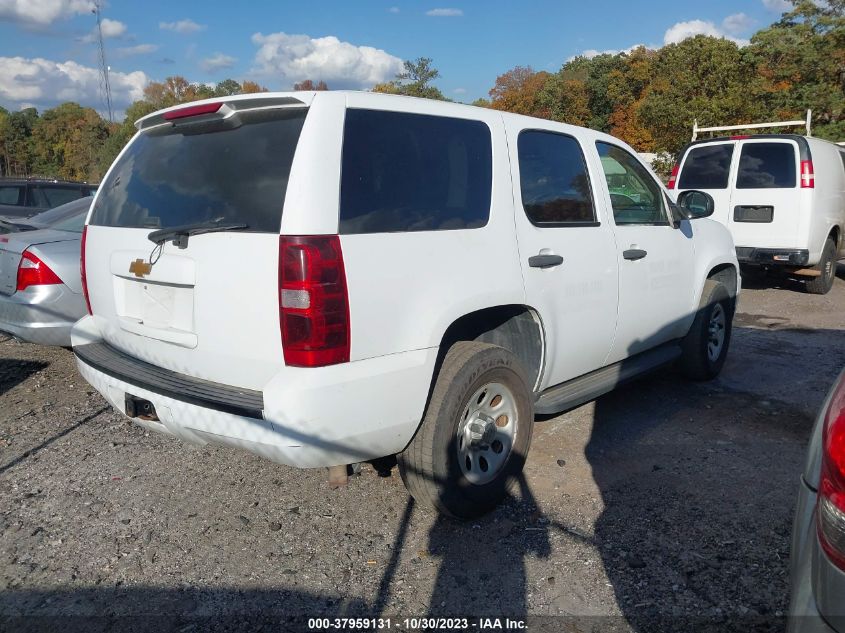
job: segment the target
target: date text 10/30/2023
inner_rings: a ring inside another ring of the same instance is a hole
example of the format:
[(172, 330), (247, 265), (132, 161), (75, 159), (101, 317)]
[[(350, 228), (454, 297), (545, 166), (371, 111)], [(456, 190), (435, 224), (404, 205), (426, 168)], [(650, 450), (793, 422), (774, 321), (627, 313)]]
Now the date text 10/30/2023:
[(409, 618), (308, 618), (308, 629), (317, 631), (324, 630), (397, 630), (420, 631), (460, 631), (511, 630), (515, 631), (526, 630), (526, 622), (521, 619), (486, 617), (478, 618), (444, 617), (413, 617)]

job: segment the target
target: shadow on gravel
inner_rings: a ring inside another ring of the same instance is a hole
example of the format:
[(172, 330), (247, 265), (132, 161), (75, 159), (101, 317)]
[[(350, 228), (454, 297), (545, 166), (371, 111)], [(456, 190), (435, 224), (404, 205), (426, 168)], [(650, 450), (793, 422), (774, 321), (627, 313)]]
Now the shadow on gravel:
[[(776, 269), (768, 271), (761, 269), (757, 270), (745, 269), (742, 273), (742, 288), (755, 290), (772, 289), (779, 289), (788, 290), (801, 293), (806, 293), (804, 283), (797, 278), (790, 277)], [(841, 280), (845, 281), (845, 263), (838, 263), (835, 276)]]
[[(781, 396), (764, 399), (752, 394), (769, 392), (742, 388), (754, 381), (764, 359), (753, 356), (729, 363), (718, 381), (691, 383), (668, 369), (618, 389), (596, 400), (592, 435), (584, 451), (605, 506), (594, 527), (596, 544), (619, 606), (632, 629), (642, 633), (684, 630), (709, 631), (783, 631), (788, 600), (788, 564), (792, 517), (805, 446), (814, 417), (796, 403), (804, 401), (790, 393), (789, 376), (805, 371), (814, 358), (793, 356), (793, 366), (782, 379)], [(780, 330), (785, 343), (800, 345), (807, 335), (805, 331)], [(760, 333), (736, 326), (733, 338), (745, 341)], [(827, 385), (821, 385), (808, 399), (818, 408)], [(845, 343), (844, 331), (824, 331), (827, 335)]]
[(42, 450), (70, 433), (84, 424), (111, 409), (107, 406), (101, 408), (93, 413), (78, 421), (47, 439), (37, 446), (28, 450), (11, 461), (0, 466), (0, 476), (8, 470), (14, 467), (36, 453)]
[(34, 374), (49, 366), (49, 363), (41, 361), (35, 361), (4, 358), (0, 358), (0, 395), (2, 395)]

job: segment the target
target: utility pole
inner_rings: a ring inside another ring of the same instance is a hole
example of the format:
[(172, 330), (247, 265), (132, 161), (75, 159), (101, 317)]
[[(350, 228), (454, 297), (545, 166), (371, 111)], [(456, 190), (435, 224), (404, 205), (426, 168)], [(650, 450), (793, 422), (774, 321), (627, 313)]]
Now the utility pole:
[(113, 123), (113, 116), (111, 94), (109, 78), (109, 66), (107, 65), (105, 49), (101, 23), (100, 4), (100, 0), (95, 0), (94, 4), (95, 8), (91, 11), (96, 15), (100, 70), (100, 92), (107, 108), (109, 122)]

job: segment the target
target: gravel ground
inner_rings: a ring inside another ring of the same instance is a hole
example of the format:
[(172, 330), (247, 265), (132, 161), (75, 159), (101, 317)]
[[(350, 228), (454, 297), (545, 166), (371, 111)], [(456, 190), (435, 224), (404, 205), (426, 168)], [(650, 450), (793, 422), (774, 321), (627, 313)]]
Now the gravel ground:
[(325, 470), (298, 471), (226, 448), (189, 446), (126, 423), (76, 374), (71, 352), (0, 339), (0, 630), (114, 630), (307, 629), (307, 617), (384, 616), (396, 622), (407, 617), (461, 615), (527, 618), (530, 630), (782, 630), (787, 603), (790, 526), (805, 445), (818, 407), (838, 370), (845, 364), (845, 269), (827, 297), (806, 295), (794, 287), (748, 286), (742, 293), (729, 360), (719, 380), (692, 385), (663, 370), (566, 414), (538, 422), (521, 490), (491, 515), (471, 524), (448, 521), (410, 502), (395, 469), (366, 465), (345, 489), (329, 490)]

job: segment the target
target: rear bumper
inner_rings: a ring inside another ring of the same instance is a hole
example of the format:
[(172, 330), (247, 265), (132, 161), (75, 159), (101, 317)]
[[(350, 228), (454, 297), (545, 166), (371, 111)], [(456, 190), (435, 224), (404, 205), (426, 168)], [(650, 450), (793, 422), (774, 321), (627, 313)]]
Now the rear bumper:
[(71, 346), (71, 331), (73, 324), (87, 312), (82, 294), (75, 294), (64, 284), (51, 285), (31, 287), (24, 291), (8, 295), (0, 295), (0, 330), (11, 334), (25, 341), (44, 345)]
[(845, 576), (827, 559), (818, 542), (815, 513), (817, 495), (801, 477), (791, 548), (791, 591), (787, 632), (792, 633), (845, 633), (841, 625), (845, 620)]
[(794, 266), (806, 266), (809, 262), (809, 251), (806, 249), (778, 249), (747, 247), (740, 247), (736, 247), (737, 258), (740, 263), (747, 264)]
[(146, 428), (175, 436), (195, 444), (215, 443), (240, 448), (277, 462), (297, 467), (319, 467), (363, 461), (401, 452), (412, 438), (421, 420), (437, 354), (437, 348), (418, 350), (315, 369), (283, 367), (260, 392), (241, 389), (201, 380), (144, 363), (108, 346), (100, 337), (91, 318), (85, 317), (73, 329), (73, 342), (79, 371), (115, 408), (125, 414), (126, 394), (148, 400), (154, 405), (160, 421), (133, 420)]

